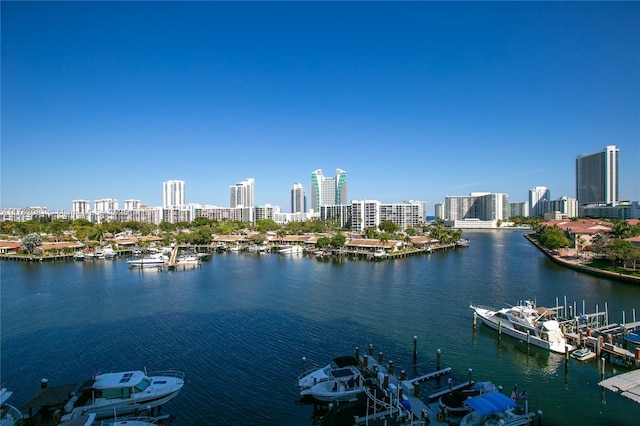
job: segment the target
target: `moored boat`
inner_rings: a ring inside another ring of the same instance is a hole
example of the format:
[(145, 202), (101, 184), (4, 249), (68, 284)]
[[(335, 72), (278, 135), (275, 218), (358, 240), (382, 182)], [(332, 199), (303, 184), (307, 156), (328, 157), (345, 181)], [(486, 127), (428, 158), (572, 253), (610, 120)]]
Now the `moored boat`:
[(351, 366), (357, 367), (361, 363), (353, 356), (349, 355), (333, 358), (329, 364), (324, 367), (313, 370), (302, 374), (298, 379), (298, 385), (301, 389), (307, 389), (321, 382), (331, 379), (333, 376), (331, 371)]
[(533, 301), (527, 300), (517, 305), (497, 310), (471, 305), (470, 306), (485, 325), (500, 332), (527, 342), (539, 347), (558, 353), (563, 353), (576, 349), (568, 343), (567, 339), (561, 329), (554, 310), (542, 307), (537, 307)]
[(98, 374), (83, 384), (69, 401), (65, 404), (64, 409), (65, 414), (60, 418), (62, 422), (87, 414), (95, 414), (97, 419), (130, 414), (147, 410), (164, 404), (176, 397), (184, 385), (184, 373), (176, 371), (167, 371), (147, 374), (141, 371), (129, 371), (125, 372)]
[(331, 370), (327, 379), (319, 382), (311, 387), (305, 388), (300, 391), (300, 397), (312, 397), (319, 401), (325, 402), (340, 401), (347, 401), (352, 399), (365, 390), (365, 379), (357, 368), (353, 366), (347, 366), (347, 367)]
[(163, 265), (169, 261), (168, 257), (160, 253), (155, 253), (144, 257), (127, 260), (128, 264), (134, 267), (148, 267), (159, 266)]
[(580, 361), (585, 361), (596, 357), (596, 353), (594, 353), (591, 349), (584, 347), (586, 348), (582, 348), (574, 350), (570, 355), (571, 357)]
[(624, 337), (625, 342), (626, 342), (634, 346), (640, 346), (640, 331), (634, 330), (632, 330), (625, 334)]
[(6, 403), (6, 402), (10, 397), (13, 393), (5, 388), (0, 389), (0, 426), (12, 426), (16, 425), (21, 424), (23, 417), (22, 413), (15, 407), (11, 405)]
[(288, 245), (286, 246), (281, 246), (279, 250), (280, 255), (281, 254), (293, 254), (291, 255), (299, 254), (303, 253), (303, 247), (298, 245)]
[(518, 405), (515, 400), (499, 392), (491, 392), (466, 400), (465, 405), (469, 406), (473, 411), (463, 417), (459, 424), (461, 426), (495, 426), (499, 425), (522, 426), (531, 424), (535, 416), (535, 413), (528, 412)]

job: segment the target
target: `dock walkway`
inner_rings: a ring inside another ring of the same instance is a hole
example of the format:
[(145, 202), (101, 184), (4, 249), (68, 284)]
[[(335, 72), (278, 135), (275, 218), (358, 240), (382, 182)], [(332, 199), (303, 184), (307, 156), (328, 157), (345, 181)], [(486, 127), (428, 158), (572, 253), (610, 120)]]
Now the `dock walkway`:
[[(451, 380), (447, 380), (447, 385), (437, 387), (436, 391), (428, 395), (428, 403), (424, 402), (420, 395), (420, 385), (424, 383), (450, 375), (452, 371), (449, 367), (439, 368), (435, 371), (408, 380), (403, 369), (397, 377), (393, 369), (393, 360), (384, 365), (383, 356), (380, 352), (376, 360), (373, 355), (373, 346), (369, 345), (368, 354), (360, 355), (359, 348), (355, 349), (355, 356), (360, 362), (367, 375), (374, 377), (378, 386), (385, 394), (384, 397), (390, 402), (384, 402), (383, 396), (367, 395), (377, 406), (384, 407), (383, 411), (355, 418), (355, 425), (364, 425), (376, 419), (393, 419), (399, 424), (447, 426), (460, 423), (461, 417), (468, 413), (448, 413), (439, 401), (440, 397), (453, 391), (473, 385), (470, 368), (469, 373), (469, 380), (455, 385)], [(535, 421), (541, 419), (542, 413), (527, 412), (515, 420), (517, 425), (531, 424)]]

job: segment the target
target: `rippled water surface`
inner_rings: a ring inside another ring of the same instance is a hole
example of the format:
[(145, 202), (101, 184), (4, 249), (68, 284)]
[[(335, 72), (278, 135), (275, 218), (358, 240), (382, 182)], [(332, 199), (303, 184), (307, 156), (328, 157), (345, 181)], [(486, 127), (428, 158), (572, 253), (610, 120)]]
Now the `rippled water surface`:
[[(93, 373), (134, 369), (177, 369), (186, 372), (188, 382), (181, 394), (162, 409), (177, 416), (174, 425), (306, 425), (311, 424), (312, 407), (297, 403), (296, 378), (301, 371), (303, 355), (308, 363), (326, 364), (333, 356), (351, 354), (357, 345), (362, 351), (370, 344), (410, 377), (435, 370), (436, 349), (442, 349), (442, 365), (452, 367), (454, 381), (466, 380), (471, 367), (474, 378), (528, 391), (530, 408), (544, 411), (544, 425), (587, 424), (636, 424), (640, 405), (601, 388), (598, 361), (584, 364), (571, 359), (565, 368), (564, 359), (505, 336), (501, 339), (485, 326), (473, 327), (470, 303), (499, 307), (525, 299), (535, 299), (542, 305), (576, 301), (580, 311), (583, 301), (589, 312), (608, 309), (611, 322), (621, 322), (623, 310), (630, 321), (634, 307), (640, 320), (640, 287), (573, 272), (551, 262), (516, 231), (467, 231), (464, 236), (471, 240), (470, 247), (391, 261), (333, 260), (248, 253), (215, 254), (197, 270), (166, 272), (132, 270), (124, 260), (33, 264), (17, 262), (1, 262), (1, 385), (14, 391), (11, 402), (18, 406), (38, 391), (40, 379), (46, 377), (51, 385), (81, 383)], [(413, 336), (417, 336), (418, 362), (413, 364)], [(607, 377), (619, 371), (607, 365)]]

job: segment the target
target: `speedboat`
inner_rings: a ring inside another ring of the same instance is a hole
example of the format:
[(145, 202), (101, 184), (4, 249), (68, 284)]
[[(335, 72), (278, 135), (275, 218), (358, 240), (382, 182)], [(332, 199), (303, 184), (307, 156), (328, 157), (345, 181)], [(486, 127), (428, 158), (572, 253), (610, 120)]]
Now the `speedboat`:
[(527, 300), (517, 305), (497, 310), (471, 305), (470, 306), (480, 318), (483, 323), (495, 330), (530, 343), (536, 346), (558, 353), (563, 353), (567, 350), (571, 351), (576, 348), (567, 343), (567, 339), (561, 329), (554, 310), (542, 307), (537, 307), (533, 301)]
[(357, 397), (357, 395), (365, 390), (365, 379), (357, 368), (353, 366), (347, 366), (347, 367), (331, 370), (328, 378), (308, 388), (302, 389), (300, 393), (300, 397), (312, 397), (319, 401), (327, 402), (338, 401), (348, 401)]
[(95, 414), (97, 419), (130, 414), (147, 410), (164, 404), (176, 397), (184, 385), (184, 373), (176, 371), (169, 371), (146, 374), (142, 371), (128, 371), (125, 372), (98, 374), (83, 384), (78, 391), (64, 406), (64, 414), (61, 418), (62, 422), (87, 414)]
[(85, 259), (85, 253), (81, 251), (77, 251), (73, 256), (73, 259), (79, 261), (84, 261)]
[(463, 417), (458, 425), (463, 426), (496, 426), (500, 425), (519, 426), (527, 425), (531, 424), (533, 417), (535, 417), (535, 413), (525, 411), (511, 398), (499, 392), (490, 392), (479, 396), (471, 398), (465, 401), (465, 405), (470, 407), (472, 411)]
[(0, 393), (0, 426), (13, 426), (21, 423), (23, 416), (21, 412), (15, 407), (6, 403), (6, 402), (13, 393), (5, 388), (1, 388)]
[(285, 246), (281, 246), (279, 250), (280, 255), (281, 254), (294, 254), (292, 255), (304, 253), (303, 252), (303, 247), (298, 245), (287, 245)]
[(169, 261), (168, 257), (161, 253), (155, 253), (144, 257), (127, 260), (128, 264), (134, 267), (148, 267), (159, 266), (163, 265)]
[(298, 385), (301, 389), (301, 390), (310, 388), (320, 382), (326, 381), (333, 378), (332, 371), (350, 366), (358, 367), (360, 363), (354, 356), (342, 356), (332, 359), (330, 363), (324, 367), (312, 371), (307, 373), (303, 373), (298, 379)]
[(580, 361), (585, 361), (590, 359), (596, 357), (596, 353), (594, 353), (591, 349), (584, 347), (586, 348), (577, 349), (573, 351), (570, 355), (572, 357)]

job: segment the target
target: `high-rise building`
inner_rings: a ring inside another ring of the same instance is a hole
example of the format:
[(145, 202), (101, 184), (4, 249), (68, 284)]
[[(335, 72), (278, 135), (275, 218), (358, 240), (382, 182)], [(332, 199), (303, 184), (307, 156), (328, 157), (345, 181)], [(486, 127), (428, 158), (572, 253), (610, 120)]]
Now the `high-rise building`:
[(347, 176), (345, 171), (340, 169), (336, 169), (336, 177), (327, 177), (323, 175), (321, 168), (312, 172), (311, 181), (311, 207), (314, 212), (318, 212), (321, 206), (332, 205), (342, 205), (347, 204), (348, 200), (347, 193)]
[(544, 214), (538, 210), (538, 205), (539, 201), (546, 201), (550, 200), (550, 191), (546, 187), (542, 186), (538, 186), (529, 190), (529, 198), (528, 202), (529, 208), (529, 217), (540, 217)]
[(295, 183), (291, 189), (291, 213), (302, 213), (306, 212), (306, 197), (305, 192), (303, 186), (299, 183)]
[(163, 183), (163, 208), (177, 207), (185, 205), (185, 182), (180, 180), (170, 180)]
[(619, 181), (618, 166), (619, 149), (613, 146), (606, 146), (603, 151), (591, 154), (579, 155), (576, 160), (576, 196), (579, 206), (591, 204), (606, 204), (615, 205), (619, 202), (618, 195), (618, 185)]
[(444, 221), (456, 221), (474, 219), (474, 220), (489, 221), (507, 220), (509, 217), (509, 206), (507, 194), (501, 193), (488, 193), (474, 192), (467, 196), (445, 196)]
[(248, 178), (229, 187), (230, 193), (230, 207), (233, 208), (248, 207), (252, 208), (255, 206), (254, 201), (254, 178)]

